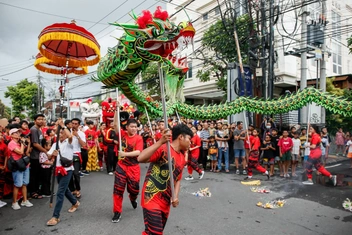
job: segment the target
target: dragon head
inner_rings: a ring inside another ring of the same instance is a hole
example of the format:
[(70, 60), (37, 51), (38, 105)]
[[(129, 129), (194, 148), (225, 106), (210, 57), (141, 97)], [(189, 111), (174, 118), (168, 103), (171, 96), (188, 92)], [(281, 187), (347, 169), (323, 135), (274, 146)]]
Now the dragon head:
[(133, 50), (143, 59), (150, 61), (154, 61), (163, 62), (163, 66), (168, 68), (168, 73), (172, 75), (177, 75), (185, 74), (188, 70), (188, 66), (186, 53), (184, 51), (189, 45), (193, 44), (193, 39), (195, 34), (195, 30), (191, 23), (192, 22), (183, 22), (177, 25), (171, 22), (167, 12), (162, 10), (160, 6), (156, 10), (152, 16), (151, 11), (143, 11), (141, 15), (137, 17), (133, 12), (132, 15), (136, 22), (135, 24), (111, 23), (122, 28), (123, 28), (126, 33), (125, 37), (121, 39), (123, 45), (132, 45), (123, 42), (125, 41), (129, 43), (134, 41)]

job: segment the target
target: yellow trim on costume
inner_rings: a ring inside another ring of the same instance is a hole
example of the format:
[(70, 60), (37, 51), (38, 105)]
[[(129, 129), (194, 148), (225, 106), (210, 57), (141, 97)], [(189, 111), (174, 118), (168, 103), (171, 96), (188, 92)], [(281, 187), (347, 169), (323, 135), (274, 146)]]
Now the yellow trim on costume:
[(98, 45), (94, 42), (82, 36), (75, 34), (67, 32), (54, 32), (50, 33), (47, 33), (43, 35), (39, 38), (38, 44), (38, 48), (41, 54), (45, 57), (61, 64), (65, 64), (67, 59), (65, 56), (57, 57), (57, 55), (55, 55), (46, 51), (46, 50), (42, 48), (42, 43), (43, 45), (46, 41), (53, 40), (64, 40), (69, 41), (78, 42), (89, 47), (94, 50), (97, 56), (94, 59), (90, 60), (82, 60), (71, 58), (70, 59), (69, 57), (71, 66), (76, 67), (80, 67), (91, 66), (97, 64), (100, 60), (100, 49)]

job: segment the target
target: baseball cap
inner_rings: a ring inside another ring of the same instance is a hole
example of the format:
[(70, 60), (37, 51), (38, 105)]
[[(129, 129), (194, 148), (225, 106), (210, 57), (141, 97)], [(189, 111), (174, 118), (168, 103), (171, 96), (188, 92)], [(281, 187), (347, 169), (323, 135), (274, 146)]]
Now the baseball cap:
[(9, 133), (11, 135), (16, 132), (21, 131), (19, 129), (15, 128), (14, 128), (10, 130)]

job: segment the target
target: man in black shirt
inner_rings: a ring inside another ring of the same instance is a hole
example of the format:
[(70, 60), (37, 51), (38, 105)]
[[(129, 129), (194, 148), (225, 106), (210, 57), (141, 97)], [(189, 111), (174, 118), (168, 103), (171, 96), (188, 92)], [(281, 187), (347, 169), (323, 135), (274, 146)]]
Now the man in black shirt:
[(30, 175), (29, 192), (32, 198), (35, 199), (39, 199), (43, 198), (40, 192), (41, 176), (41, 169), (39, 161), (39, 153), (42, 152), (47, 153), (47, 150), (42, 147), (41, 144), (43, 139), (43, 135), (41, 129), (41, 128), (44, 124), (44, 117), (46, 117), (42, 114), (38, 114), (34, 116), (34, 124), (35, 124), (30, 130), (30, 134), (32, 149), (30, 156)]

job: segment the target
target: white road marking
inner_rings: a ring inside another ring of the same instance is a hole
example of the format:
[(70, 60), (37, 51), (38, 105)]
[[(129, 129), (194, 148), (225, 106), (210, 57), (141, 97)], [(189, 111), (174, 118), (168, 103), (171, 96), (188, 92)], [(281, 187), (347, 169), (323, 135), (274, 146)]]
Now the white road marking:
[(336, 167), (342, 165), (341, 163), (338, 164), (325, 167), (326, 169)]

